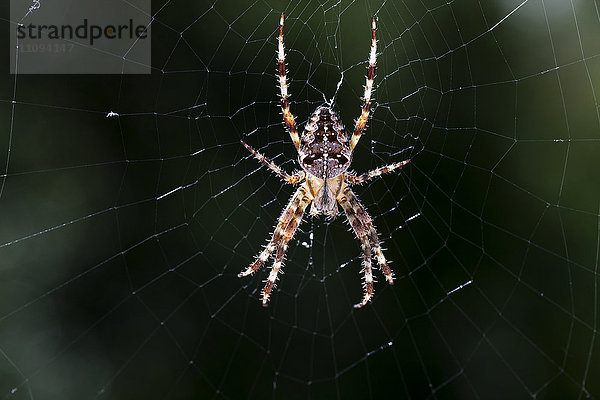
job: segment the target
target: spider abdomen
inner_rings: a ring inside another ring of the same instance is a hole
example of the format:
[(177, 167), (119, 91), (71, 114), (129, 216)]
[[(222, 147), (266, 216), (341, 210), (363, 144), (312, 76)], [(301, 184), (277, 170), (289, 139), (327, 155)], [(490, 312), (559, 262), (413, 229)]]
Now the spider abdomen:
[(351, 160), (351, 151), (348, 143), (348, 139), (344, 132), (344, 128), (333, 109), (327, 106), (317, 108), (306, 125), (302, 135), (299, 153), (299, 160), (300, 164), (305, 171), (321, 179), (330, 179), (340, 175), (347, 170)]

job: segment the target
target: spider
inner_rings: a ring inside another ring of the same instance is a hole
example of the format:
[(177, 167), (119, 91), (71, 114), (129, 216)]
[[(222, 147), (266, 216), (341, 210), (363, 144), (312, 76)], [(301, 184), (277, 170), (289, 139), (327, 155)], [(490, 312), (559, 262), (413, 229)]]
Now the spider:
[(272, 161), (242, 141), (246, 149), (263, 164), (273, 171), (286, 183), (299, 186), (279, 218), (271, 239), (265, 248), (257, 257), (254, 263), (237, 276), (242, 277), (251, 275), (263, 266), (274, 251), (275, 260), (261, 293), (263, 306), (267, 306), (279, 272), (282, 267), (287, 246), (298, 227), (307, 207), (311, 204), (310, 215), (315, 216), (321, 214), (332, 218), (338, 214), (338, 203), (343, 208), (348, 221), (361, 243), (364, 280), (364, 294), (361, 302), (353, 306), (358, 309), (370, 301), (374, 293), (371, 258), (373, 250), (379, 266), (388, 283), (393, 284), (394, 276), (387, 263), (372, 219), (351, 189), (350, 185), (360, 184), (401, 167), (410, 161), (405, 160), (358, 175), (348, 172), (353, 151), (365, 129), (370, 112), (370, 107), (376, 64), (377, 46), (375, 17), (372, 18), (372, 38), (361, 114), (355, 122), (354, 132), (351, 137), (345, 134), (343, 125), (330, 104), (326, 104), (317, 108), (305, 126), (301, 137), (299, 137), (294, 118), (289, 107), (283, 36), (284, 14), (280, 17), (277, 57), (279, 82), (283, 120), (298, 153), (298, 161), (302, 169), (290, 176)]

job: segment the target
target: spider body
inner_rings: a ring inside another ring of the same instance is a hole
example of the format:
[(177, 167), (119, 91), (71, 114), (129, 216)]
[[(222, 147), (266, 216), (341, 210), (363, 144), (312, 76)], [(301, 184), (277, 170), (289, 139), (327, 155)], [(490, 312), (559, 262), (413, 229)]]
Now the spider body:
[(343, 127), (333, 109), (327, 106), (323, 106), (316, 109), (309, 122), (305, 127), (301, 138), (298, 159), (301, 167), (306, 173), (307, 186), (313, 198), (311, 209), (311, 215), (323, 214), (333, 218), (338, 212), (336, 199), (342, 189), (343, 181), (343, 173), (349, 168), (352, 153)]
[(338, 204), (342, 207), (348, 221), (361, 243), (362, 250), (364, 281), (364, 293), (362, 301), (354, 306), (359, 309), (370, 301), (374, 292), (371, 260), (374, 254), (380, 269), (389, 283), (393, 283), (393, 274), (387, 263), (372, 219), (349, 186), (362, 183), (407, 164), (410, 160), (405, 160), (358, 175), (348, 172), (351, 162), (353, 151), (366, 126), (370, 111), (370, 104), (375, 74), (376, 54), (376, 29), (375, 18), (372, 19), (372, 31), (371, 48), (361, 115), (356, 121), (354, 131), (350, 137), (345, 133), (343, 125), (331, 105), (324, 105), (317, 108), (305, 126), (301, 138), (296, 128), (295, 119), (289, 108), (283, 39), (284, 14), (281, 14), (278, 47), (278, 67), (281, 96), (281, 106), (284, 122), (298, 153), (298, 161), (302, 170), (290, 176), (266, 157), (243, 142), (242, 143), (259, 161), (268, 167), (287, 183), (300, 185), (280, 216), (271, 239), (266, 247), (258, 256), (253, 264), (239, 274), (240, 277), (249, 275), (260, 269), (273, 252), (275, 260), (262, 292), (262, 303), (266, 306), (282, 265), (287, 245), (293, 236), (301, 221), (306, 208), (311, 205), (310, 216), (322, 214), (331, 218), (338, 214)]

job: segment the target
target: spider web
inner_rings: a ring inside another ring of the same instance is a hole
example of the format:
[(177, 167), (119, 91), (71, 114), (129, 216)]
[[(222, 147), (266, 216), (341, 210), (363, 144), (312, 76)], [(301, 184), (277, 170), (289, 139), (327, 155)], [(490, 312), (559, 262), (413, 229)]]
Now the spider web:
[[(600, 191), (596, 171), (600, 154), (600, 118), (597, 94), (600, 83), (600, 16), (597, 2), (545, 0), (487, 1), (388, 1), (307, 2), (286, 6), (279, 2), (153, 2), (153, 47), (152, 76), (33, 76), (7, 73), (1, 92), (3, 131), (0, 149), (0, 399), (369, 398), (578, 398), (600, 397), (599, 293)], [(239, 145), (242, 138), (290, 172), (298, 168), (292, 143), (282, 125), (275, 80), (277, 24), (282, 11), (286, 13), (285, 39), (292, 108), (300, 128), (316, 107), (332, 99), (348, 129), (359, 113), (368, 53), (371, 15), (378, 17), (378, 65), (372, 119), (355, 152), (352, 168), (358, 173), (410, 157), (410, 165), (355, 189), (373, 218), (397, 278), (389, 287), (377, 270), (374, 302), (357, 311), (351, 306), (361, 299), (360, 246), (342, 216), (332, 220), (305, 217), (287, 252), (284, 271), (267, 309), (258, 300), (267, 271), (242, 279), (236, 276), (260, 251), (293, 190), (259, 164)], [(5, 31), (19, 22), (2, 19)]]

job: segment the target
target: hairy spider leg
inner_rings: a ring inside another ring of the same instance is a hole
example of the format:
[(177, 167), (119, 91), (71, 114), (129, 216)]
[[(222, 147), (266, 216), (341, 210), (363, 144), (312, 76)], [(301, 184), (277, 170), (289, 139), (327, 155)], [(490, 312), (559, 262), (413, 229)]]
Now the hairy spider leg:
[(368, 232), (363, 226), (347, 196), (344, 194), (338, 198), (338, 200), (345, 212), (349, 223), (353, 229), (357, 237), (361, 241), (362, 255), (363, 262), (362, 260), (363, 269), (360, 271), (364, 273), (364, 280), (363, 285), (364, 293), (362, 301), (359, 303), (354, 305), (355, 308), (360, 308), (367, 304), (371, 299), (374, 292), (371, 259), (372, 255), (370, 242), (368, 236)]
[(302, 218), (307, 206), (311, 203), (312, 200), (306, 193), (302, 198), (295, 212), (293, 217), (287, 226), (277, 249), (275, 260), (262, 292), (262, 300), (263, 306), (267, 306), (272, 289), (275, 287), (275, 283), (279, 272), (283, 264), (283, 258), (284, 258), (288, 243), (292, 238), (301, 222)]
[(278, 67), (279, 83), (281, 99), (281, 106), (283, 119), (291, 138), (297, 150), (299, 150), (300, 145), (300, 141), (294, 118), (290, 111), (288, 96), (288, 88), (286, 75), (285, 54), (283, 36), (284, 14), (281, 14), (280, 22), (278, 44)]
[(362, 260), (363, 269), (360, 271), (364, 273), (364, 278), (363, 287), (364, 293), (363, 298), (360, 303), (354, 305), (354, 308), (360, 308), (367, 304), (371, 299), (374, 293), (373, 279), (371, 258), (372, 256), (370, 243), (366, 237), (360, 237), (363, 256), (362, 254), (363, 262)]
[(368, 230), (368, 236), (372, 247), (374, 251), (380, 268), (389, 284), (393, 284), (394, 279), (392, 270), (388, 266), (386, 259), (383, 253), (376, 229), (371, 218), (362, 204), (358, 199), (352, 190), (347, 186), (344, 191), (344, 195), (347, 197), (350, 204), (353, 208), (354, 212), (366, 230)]
[(285, 230), (294, 216), (296, 211), (307, 191), (304, 186), (300, 186), (291, 199), (279, 218), (278, 223), (268, 244), (265, 248), (257, 257), (254, 263), (245, 270), (238, 274), (238, 277), (244, 277), (252, 274), (263, 266), (268, 259), (270, 255), (277, 247), (283, 237)]
[(373, 88), (373, 84), (375, 76), (376, 64), (377, 43), (376, 36), (376, 26), (375, 17), (372, 17), (372, 37), (369, 61), (369, 65), (367, 69), (366, 84), (363, 99), (362, 112), (360, 116), (356, 121), (353, 135), (350, 141), (350, 149), (353, 151), (361, 136), (366, 126), (366, 124), (370, 114), (370, 105)]
[[(362, 302), (356, 305), (355, 308), (359, 308), (365, 305), (371, 298), (374, 292), (372, 274), (370, 266), (371, 248), (374, 250), (379, 266), (389, 284), (393, 284), (393, 273), (387, 264), (377, 233), (371, 218), (364, 207), (349, 187), (345, 187), (338, 200), (345, 212), (348, 220), (354, 231), (358, 239), (361, 241), (363, 249), (363, 261), (365, 276), (365, 293)], [(368, 243), (369, 251), (365, 253), (365, 243)], [(364, 261), (368, 255), (369, 261)]]
[(265, 165), (274, 172), (285, 182), (291, 184), (296, 184), (303, 180), (305, 176), (305, 172), (301, 171), (292, 175), (287, 174), (282, 168), (278, 166), (272, 161), (268, 158), (248, 145), (242, 140), (241, 142), (249, 152), (253, 154), (259, 161)]
[(405, 160), (400, 162), (394, 163), (386, 166), (380, 167), (375, 169), (359, 175), (355, 175), (347, 173), (345, 178), (348, 183), (353, 184), (361, 184), (369, 181), (374, 178), (391, 172), (398, 168), (402, 167), (410, 162), (410, 160)]
[(374, 226), (371, 221), (371, 223), (367, 225), (369, 230), (371, 242), (374, 251), (377, 259), (378, 263), (380, 269), (384, 275), (386, 280), (389, 284), (393, 285), (394, 281), (394, 276), (393, 272), (390, 268), (382, 250), (378, 235)]

